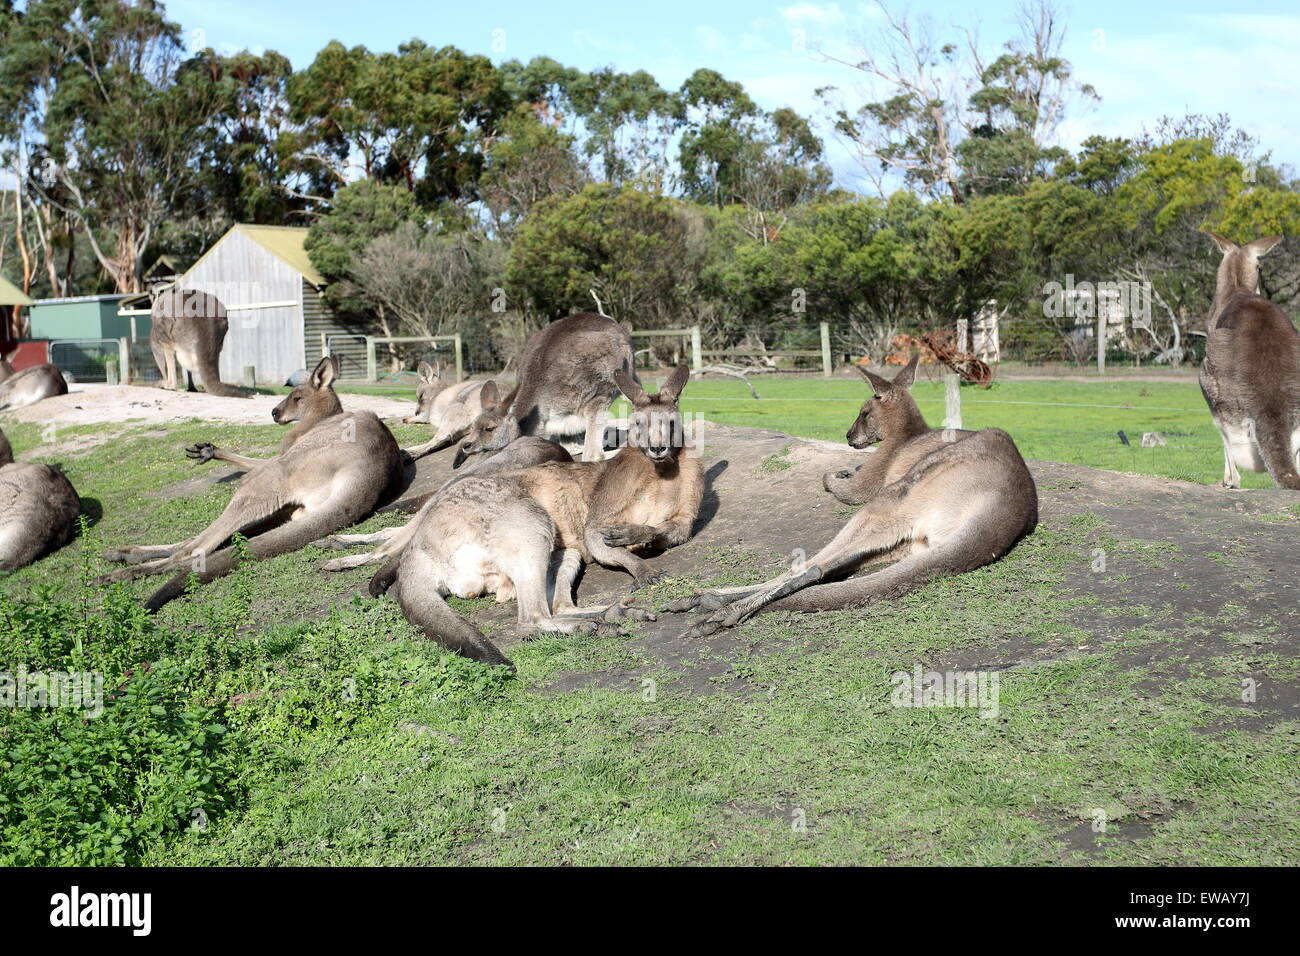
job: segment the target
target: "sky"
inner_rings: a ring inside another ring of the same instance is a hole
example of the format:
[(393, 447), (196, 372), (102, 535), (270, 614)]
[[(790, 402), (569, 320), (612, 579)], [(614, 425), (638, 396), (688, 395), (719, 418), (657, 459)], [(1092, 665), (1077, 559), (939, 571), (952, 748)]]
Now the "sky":
[[(819, 86), (837, 85), (853, 100), (863, 89), (855, 70), (826, 60), (818, 51), (856, 60), (854, 50), (878, 35), (881, 17), (875, 3), (764, 2), (760, 0), (657, 0), (647, 3), (496, 0), (492, 2), (373, 0), (169, 0), (166, 11), (185, 29), (187, 45), (221, 51), (276, 49), (300, 69), (330, 40), (387, 51), (412, 37), (489, 56), (495, 62), (544, 55), (583, 70), (610, 65), (624, 72), (645, 68), (666, 88), (675, 88), (698, 67), (709, 67), (743, 84), (757, 102), (768, 110), (788, 105), (812, 117), (826, 115), (814, 92)], [(1234, 5), (1193, 0), (1170, 3), (1099, 0), (1061, 4), (1068, 26), (1063, 54), (1072, 62), (1077, 80), (1094, 85), (1102, 101), (1061, 125), (1059, 143), (1072, 148), (1091, 134), (1135, 136), (1163, 115), (1227, 113), (1259, 142), (1275, 163), (1300, 168), (1300, 86), (1293, 61), (1300, 48), (1300, 6), (1295, 1)], [(930, 17), (937, 32), (974, 26), (988, 51), (1012, 36), (1019, 0), (986, 0), (978, 5), (919, 0), (907, 5), (890, 2), (890, 9)], [(869, 189), (846, 150), (821, 126), (840, 186)]]

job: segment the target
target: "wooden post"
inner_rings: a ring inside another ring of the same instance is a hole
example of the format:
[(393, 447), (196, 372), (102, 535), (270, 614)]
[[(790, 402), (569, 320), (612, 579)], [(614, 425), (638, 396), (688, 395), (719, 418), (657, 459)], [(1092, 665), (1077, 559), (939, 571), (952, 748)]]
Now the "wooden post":
[(456, 382), (462, 382), (464, 377), (463, 370), (463, 343), (461, 334), (458, 332), (454, 334), (454, 342), (456, 377)]
[(255, 366), (242, 366), (243, 380), (243, 384), (249, 388), (255, 388), (256, 384)]
[(374, 337), (365, 336), (366, 350), (367, 374), (367, 380), (371, 382), (377, 381), (377, 370), (376, 347)]
[(115, 385), (119, 384), (119, 364), (110, 361), (105, 364), (106, 384), (111, 385)]
[(1097, 340), (1097, 369), (1099, 375), (1104, 375), (1106, 358), (1106, 337), (1107, 317), (1102, 309), (1098, 308), (1096, 336)]
[(328, 341), (328, 337), (326, 332), (322, 331), (320, 334), (321, 346), (321, 354), (322, 358), (329, 357), (331, 353)]
[(123, 384), (130, 384), (131, 378), (131, 344), (132, 340), (125, 338), (119, 340), (119, 362), (120, 382)]
[(943, 378), (945, 389), (945, 418), (943, 424), (945, 429), (963, 429), (962, 419), (960, 385), (960, 378), (955, 372), (945, 372)]
[(959, 352), (966, 353), (970, 351), (969, 344), (969, 323), (968, 319), (957, 319), (957, 340), (956, 347)]
[(828, 378), (832, 377), (833, 371), (830, 342), (829, 325), (825, 322), (821, 322), (820, 327), (821, 351), (824, 377)]
[(695, 325), (690, 328), (693, 369), (698, 372), (703, 368), (702, 355), (702, 349), (700, 327)]

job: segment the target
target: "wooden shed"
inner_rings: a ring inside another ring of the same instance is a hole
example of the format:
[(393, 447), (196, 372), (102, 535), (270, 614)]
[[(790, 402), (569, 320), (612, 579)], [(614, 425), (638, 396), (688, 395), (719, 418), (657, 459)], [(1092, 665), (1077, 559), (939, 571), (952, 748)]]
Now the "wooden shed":
[(294, 371), (311, 368), (321, 358), (323, 341), (338, 347), (368, 332), (342, 323), (321, 298), (326, 282), (312, 264), (304, 246), (307, 228), (236, 224), (179, 278), (179, 287), (211, 293), (227, 305), (229, 328), (220, 360), (220, 373), (225, 382), (243, 381), (243, 368), (253, 366), (259, 384), (282, 384)]

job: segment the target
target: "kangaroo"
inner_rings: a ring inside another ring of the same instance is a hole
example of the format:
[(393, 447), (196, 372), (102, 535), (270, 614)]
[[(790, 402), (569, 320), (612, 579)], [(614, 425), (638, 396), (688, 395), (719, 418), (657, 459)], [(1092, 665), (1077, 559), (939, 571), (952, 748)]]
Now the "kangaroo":
[(584, 432), (583, 461), (599, 461), (604, 457), (602, 441), (610, 403), (619, 390), (613, 375), (619, 369), (636, 381), (630, 335), (611, 318), (586, 312), (557, 320), (530, 337), (521, 356), (517, 386), (508, 395), (491, 404), (485, 402), (483, 412), (475, 420), (457, 454), (453, 467), (460, 467), (469, 455), (503, 448), (520, 435), (547, 435), (553, 437)]
[[(134, 546), (107, 552), (104, 559), (135, 565), (100, 577), (101, 582), (127, 580), (150, 574), (181, 571), (150, 598), (146, 608), (154, 612), (184, 591), (191, 568), (204, 584), (233, 570), (236, 559), (235, 548), (224, 546), (236, 532), (248, 536), (248, 550), (259, 560), (294, 551), (321, 537), (356, 523), (399, 489), (404, 465), (394, 437), (373, 413), (367, 411), (344, 413), (331, 386), (338, 371), (337, 359), (326, 357), (317, 365), (306, 384), (295, 389), (272, 413), (277, 422), (315, 423), (295, 437), (282, 454), (268, 460), (244, 459), (250, 469), (222, 514), (198, 536), (176, 544), (147, 547)], [(321, 416), (318, 409), (335, 410)]]
[(0, 430), (0, 572), (11, 572), (26, 566), (66, 544), (74, 536), (80, 508), (79, 497), (66, 476), (58, 469), (47, 465), (15, 462), (10, 443)]
[[(687, 635), (701, 637), (738, 624), (764, 610), (820, 611), (863, 606), (873, 601), (895, 598), (916, 589), (937, 575), (963, 573), (997, 560), (1037, 526), (1038, 502), (1035, 484), (1013, 440), (1003, 430), (940, 430), (928, 428), (910, 392), (918, 359), (916, 355), (892, 382), (862, 370), (874, 390), (847, 434), (848, 443), (856, 449), (882, 443), (870, 462), (855, 470), (825, 475), (823, 484), (843, 503), (864, 505), (827, 545), (800, 566), (760, 585), (705, 592), (668, 603), (664, 610), (674, 612), (702, 609), (715, 612), (692, 626)], [(857, 577), (846, 577), (871, 562), (902, 558), (882, 571)]]
[(380, 544), (379, 548), (371, 552), (334, 559), (321, 563), (318, 568), (324, 571), (339, 571), (367, 565), (382, 564), (402, 550), (410, 540), (423, 516), (437, 503), (440, 493), (456, 482), (468, 477), (516, 471), (552, 461), (569, 462), (573, 460), (567, 451), (555, 442), (533, 436), (524, 436), (514, 441), (502, 451), (483, 458), (455, 473), (434, 492), (413, 498), (403, 504), (418, 511), (406, 525), (388, 528), (369, 534), (338, 534), (313, 543), (324, 548), (344, 549), (363, 544)]
[(68, 393), (67, 381), (58, 367), (48, 363), (37, 365), (15, 372), (8, 361), (0, 361), (0, 405), (0, 411), (17, 409), (28, 406), (47, 398)]
[(10, 360), (16, 356), (18, 349), (16, 348), (6, 355), (0, 353), (0, 384), (15, 374), (15, 370), (10, 361)]
[(1207, 344), (1199, 381), (1213, 420), (1222, 435), (1225, 465), (1222, 487), (1240, 488), (1240, 467), (1257, 472), (1267, 471), (1276, 486), (1300, 490), (1300, 352), (1300, 332), (1281, 309), (1260, 295), (1258, 259), (1282, 241), (1281, 235), (1257, 239), (1241, 247), (1209, 231), (1223, 256), (1217, 271), (1216, 290), (1207, 322)]
[(406, 450), (413, 459), (450, 447), (465, 437), (474, 421), (483, 411), (481, 396), (486, 389), (494, 402), (499, 392), (504, 392), (504, 384), (490, 380), (448, 384), (441, 383), (441, 365), (434, 366), (422, 361), (418, 370), (420, 381), (417, 391), (417, 408), (414, 414), (403, 419), (406, 424), (429, 423), (436, 430), (433, 439), (426, 443)]
[[(477, 661), (514, 667), (478, 629), (455, 614), (443, 600), (448, 593), (467, 598), (494, 591), (499, 602), (517, 597), (519, 625), (537, 631), (565, 633), (606, 629), (619, 617), (649, 619), (649, 613), (622, 604), (578, 609), (573, 602), (573, 585), (586, 560), (629, 571), (638, 588), (658, 578), (652, 566), (633, 551), (668, 549), (689, 540), (703, 495), (704, 475), (699, 459), (685, 453), (678, 397), (690, 374), (684, 365), (673, 372), (658, 393), (650, 397), (623, 368), (613, 372), (618, 387), (634, 406), (629, 444), (608, 460), (545, 464), (506, 474), (464, 478), (448, 486), (430, 505), (402, 551), (390, 559), (372, 578), (370, 592), (377, 597), (396, 584), (398, 601), (408, 620), (440, 644)], [(551, 601), (546, 581), (553, 551), (563, 551)]]
[(195, 290), (183, 290), (172, 286), (155, 292), (152, 298), (150, 344), (157, 365), (163, 376), (165, 389), (178, 389), (173, 360), (177, 360), (186, 372), (188, 391), (195, 391), (194, 374), (198, 374), (205, 389), (211, 394), (229, 397), (247, 397), (246, 391), (220, 382), (219, 359), (229, 325), (226, 308), (215, 296)]

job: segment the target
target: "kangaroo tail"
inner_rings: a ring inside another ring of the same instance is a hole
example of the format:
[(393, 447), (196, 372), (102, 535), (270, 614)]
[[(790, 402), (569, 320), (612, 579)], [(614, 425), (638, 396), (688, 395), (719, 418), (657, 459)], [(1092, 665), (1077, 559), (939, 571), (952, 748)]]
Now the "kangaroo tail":
[(895, 599), (919, 588), (937, 576), (964, 572), (989, 563), (984, 550), (978, 550), (975, 555), (970, 554), (971, 549), (957, 545), (941, 550), (934, 550), (908, 556), (881, 571), (826, 584), (815, 585), (785, 597), (768, 606), (765, 611), (785, 610), (803, 612), (813, 612), (865, 606), (876, 601)]
[(1257, 442), (1267, 470), (1275, 485), (1282, 488), (1300, 490), (1300, 474), (1297, 470), (1295, 453), (1291, 447), (1290, 438), (1291, 430), (1281, 422), (1275, 421), (1266, 422), (1260, 421), (1256, 427)]
[(227, 397), (241, 397), (246, 398), (251, 396), (250, 390), (224, 383), (220, 379), (219, 371), (214, 363), (204, 362), (198, 370), (205, 390), (210, 394)]
[[(398, 593), (398, 601), (409, 622), (423, 630), (427, 637), (444, 647), (468, 658), (490, 665), (506, 666), (513, 672), (515, 668), (512, 662), (480, 631), (453, 611), (435, 589), (402, 587)], [(399, 558), (395, 557), (376, 574), (371, 584), (371, 592), (375, 593), (376, 583), (383, 575), (388, 575), (389, 581), (396, 576)]]
[[(252, 558), (260, 560), (299, 550), (317, 539), (332, 534), (353, 523), (365, 513), (340, 515), (337, 511), (327, 509), (299, 520), (288, 522), (247, 540), (246, 546)], [(147, 601), (146, 609), (153, 614), (184, 592), (191, 573), (196, 574), (200, 583), (206, 583), (230, 573), (237, 565), (237, 552), (232, 546), (214, 552), (208, 557), (203, 570), (193, 572), (186, 570), (176, 574)]]

